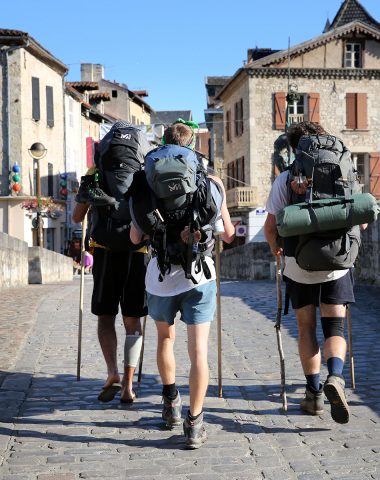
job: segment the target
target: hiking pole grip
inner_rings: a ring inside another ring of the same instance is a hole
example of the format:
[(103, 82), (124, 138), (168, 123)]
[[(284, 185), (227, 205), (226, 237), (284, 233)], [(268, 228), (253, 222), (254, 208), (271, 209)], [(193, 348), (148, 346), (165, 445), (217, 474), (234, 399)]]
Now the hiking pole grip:
[(81, 380), (80, 379), (81, 363), (81, 355), (82, 333), (83, 314), (84, 282), (85, 258), (85, 239), (87, 227), (87, 213), (82, 222), (82, 227), (81, 250), (81, 259), (80, 282), (80, 289), (79, 310), (78, 333), (77, 363), (77, 381)]
[(281, 285), (281, 258), (280, 254), (276, 254), (276, 284), (277, 306), (276, 320), (275, 324), (277, 343), (280, 360), (281, 384), (281, 394), (283, 405), (283, 410), (287, 412), (287, 399), (285, 387), (286, 386), (285, 367), (285, 360), (283, 348), (282, 344), (281, 329), (282, 298)]
[(347, 318), (348, 334), (348, 346), (350, 361), (350, 366), (351, 386), (354, 390), (356, 386), (355, 381), (355, 372), (354, 359), (352, 341), (352, 323), (351, 310), (350, 305), (348, 305), (346, 314)]
[(145, 339), (146, 323), (147, 319), (147, 315), (145, 315), (143, 323), (142, 336), (142, 345), (140, 355), (139, 363), (138, 380), (138, 384), (140, 384), (142, 376), (142, 370), (144, 351)]
[(222, 389), (222, 344), (221, 337), (222, 333), (221, 318), (221, 306), (220, 283), (220, 238), (219, 234), (215, 234), (216, 241), (215, 250), (216, 275), (217, 297), (217, 334), (218, 356), (218, 397), (222, 398), (223, 394)]

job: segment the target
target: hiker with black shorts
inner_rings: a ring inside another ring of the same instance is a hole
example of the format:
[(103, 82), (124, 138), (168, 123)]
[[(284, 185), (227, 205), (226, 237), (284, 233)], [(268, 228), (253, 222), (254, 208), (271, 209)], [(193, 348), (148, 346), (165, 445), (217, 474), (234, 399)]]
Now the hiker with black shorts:
[[(82, 221), (90, 208), (91, 216), (89, 233), (90, 237), (90, 247), (93, 252), (93, 288), (91, 306), (91, 312), (98, 317), (98, 338), (107, 368), (107, 378), (98, 396), (99, 401), (109, 402), (120, 392), (120, 403), (132, 403), (137, 396), (133, 386), (133, 378), (142, 347), (142, 335), (140, 317), (147, 315), (145, 284), (145, 274), (148, 261), (148, 251), (145, 244), (133, 245), (129, 239), (129, 228), (130, 222), (128, 202), (123, 198), (132, 181), (133, 173), (142, 169), (144, 156), (151, 148), (143, 133), (127, 122), (120, 121), (115, 123), (96, 149), (95, 164), (82, 179), (73, 214), (73, 220), (76, 224)], [(121, 383), (117, 359), (117, 340), (115, 321), (120, 307), (126, 334), (124, 342), (124, 371)]]
[[(157, 362), (163, 385), (162, 393), (163, 399), (162, 419), (168, 429), (182, 424), (181, 415), (182, 401), (176, 382), (176, 367), (174, 351), (176, 313), (181, 312), (181, 320), (187, 325), (188, 351), (190, 362), (189, 387), (190, 393), (190, 406), (183, 423), (186, 447), (192, 449), (199, 448), (206, 440), (206, 432), (203, 419), (203, 405), (208, 385), (209, 372), (208, 365), (208, 337), (216, 306), (216, 275), (211, 253), (213, 242), (212, 233), (217, 222), (224, 224), (223, 240), (229, 243), (233, 240), (234, 230), (226, 205), (223, 183), (218, 179), (209, 177), (199, 169), (197, 175), (205, 189), (203, 197), (208, 197), (210, 205), (219, 194), (220, 205), (208, 219), (212, 227), (200, 219), (209, 212), (206, 203), (196, 196), (200, 189), (200, 182), (194, 193), (186, 193), (182, 196), (186, 199), (183, 217), (180, 205), (181, 196), (165, 197), (164, 184), (168, 180), (168, 191), (176, 192), (185, 190), (192, 182), (198, 162), (194, 152), (195, 136), (194, 130), (181, 119), (164, 131), (164, 146), (150, 152), (145, 160), (145, 174), (152, 192), (143, 196), (150, 199), (154, 190), (156, 205), (148, 209), (152, 214), (153, 231), (146, 226), (140, 212), (133, 208), (131, 238), (137, 244), (144, 234), (150, 234), (153, 257), (148, 265), (146, 279), (149, 314), (155, 321), (158, 335)], [(167, 172), (170, 165), (175, 165), (178, 160), (180, 174), (173, 178)], [(160, 175), (161, 164), (166, 174), (162, 173), (162, 181), (155, 181)], [(172, 201), (173, 209), (169, 211), (164, 208)], [(192, 219), (199, 224), (195, 228)]]
[[(339, 196), (343, 199), (354, 193), (358, 184), (350, 153), (339, 139), (328, 134), (319, 124), (308, 122), (290, 125), (287, 133), (288, 141), (296, 159), (293, 165), (300, 165), (305, 158), (314, 162), (310, 176), (301, 170), (294, 172), (291, 166), (275, 178), (266, 206), (268, 214), (264, 228), (266, 238), (273, 255), (285, 255), (284, 279), (286, 283), (286, 295), (290, 300), (296, 316), (298, 327), (298, 345), (300, 358), (306, 381), (305, 396), (300, 405), (302, 410), (313, 415), (322, 415), (324, 408), (324, 393), (330, 403), (332, 419), (339, 423), (347, 423), (349, 419), (349, 409), (344, 390), (345, 385), (343, 370), (346, 353), (346, 343), (344, 335), (344, 324), (347, 306), (354, 302), (353, 281), (351, 263), (332, 268), (318, 267), (323, 246), (317, 248), (315, 243), (308, 255), (311, 267), (305, 266), (300, 257), (302, 249), (313, 236), (305, 236), (302, 244), (300, 235), (279, 239), (275, 216), (288, 205), (313, 199)], [(316, 311), (319, 306), (321, 322), (324, 337), (323, 354), (327, 364), (328, 376), (322, 388), (320, 380), (321, 356), (316, 334)], [(354, 228), (347, 233), (354, 246), (358, 247), (360, 240), (359, 227)], [(340, 171), (346, 171), (343, 181)]]

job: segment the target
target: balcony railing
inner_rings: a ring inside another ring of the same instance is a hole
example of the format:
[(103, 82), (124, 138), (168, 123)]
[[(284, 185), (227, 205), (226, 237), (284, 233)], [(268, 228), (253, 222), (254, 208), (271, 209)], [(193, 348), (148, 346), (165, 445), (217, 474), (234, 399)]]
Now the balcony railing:
[(303, 122), (305, 118), (304, 115), (305, 114), (289, 114), (289, 124), (298, 123)]
[(258, 205), (257, 198), (257, 191), (256, 187), (237, 187), (227, 191), (226, 194), (227, 207), (229, 208), (250, 207), (254, 207)]

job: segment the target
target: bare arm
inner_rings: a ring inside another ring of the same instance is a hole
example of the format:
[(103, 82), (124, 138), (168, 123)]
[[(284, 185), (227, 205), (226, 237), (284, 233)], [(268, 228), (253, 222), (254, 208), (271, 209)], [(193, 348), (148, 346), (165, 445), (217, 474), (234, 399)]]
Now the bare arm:
[(275, 215), (268, 213), (264, 226), (264, 234), (273, 255), (280, 255), (282, 252), (282, 248), (278, 246), (277, 240), (278, 234), (276, 223), (276, 219)]
[(221, 214), (224, 226), (224, 232), (221, 236), (223, 241), (226, 243), (231, 243), (235, 236), (235, 228), (231, 221), (230, 215), (228, 210), (226, 200), (226, 194), (225, 189), (223, 183), (219, 178), (212, 175), (208, 176), (215, 181), (221, 187), (223, 194), (223, 200), (221, 208)]
[(76, 203), (72, 214), (72, 219), (74, 223), (78, 223), (82, 222), (86, 215), (89, 208), (89, 204)]
[(131, 225), (130, 234), (130, 239), (132, 243), (136, 245), (138, 244), (148, 237), (140, 232), (135, 226), (132, 221)]

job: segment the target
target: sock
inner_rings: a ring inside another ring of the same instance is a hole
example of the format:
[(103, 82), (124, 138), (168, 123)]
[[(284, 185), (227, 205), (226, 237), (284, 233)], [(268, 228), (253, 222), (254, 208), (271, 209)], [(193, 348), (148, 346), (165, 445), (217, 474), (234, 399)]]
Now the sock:
[(327, 366), (329, 374), (329, 375), (333, 375), (337, 376), (342, 377), (343, 369), (344, 365), (344, 361), (338, 357), (332, 357), (327, 360)]
[(174, 400), (177, 396), (178, 391), (177, 393), (176, 385), (174, 382), (173, 384), (163, 385), (162, 395), (166, 397), (166, 398), (170, 400)]
[(315, 391), (319, 391), (320, 387), (320, 373), (316, 374), (305, 375), (307, 383), (307, 386), (314, 389)]
[(190, 410), (188, 410), (188, 415), (187, 413), (189, 420), (193, 421), (193, 422), (197, 420), (202, 413), (202, 410), (198, 415), (194, 416), (190, 414)]

